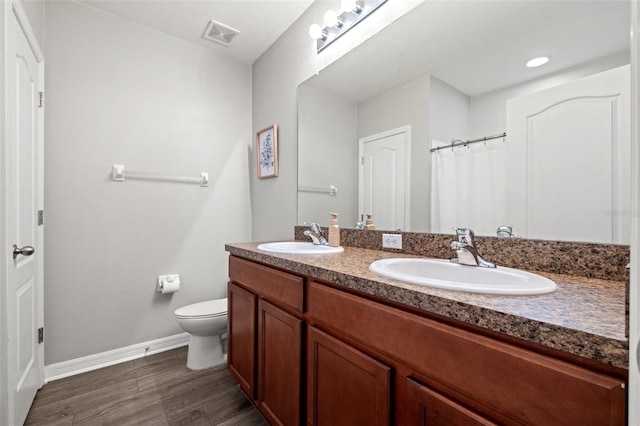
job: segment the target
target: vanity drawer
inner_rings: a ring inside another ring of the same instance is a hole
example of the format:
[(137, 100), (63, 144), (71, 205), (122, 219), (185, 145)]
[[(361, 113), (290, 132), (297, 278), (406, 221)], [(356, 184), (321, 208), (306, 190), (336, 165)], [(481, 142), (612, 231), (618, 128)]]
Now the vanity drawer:
[(257, 294), (257, 295), (278, 305), (285, 305), (295, 311), (301, 313), (303, 312), (304, 281), (302, 277), (280, 271), (232, 256), (229, 256), (229, 274), (231, 281), (241, 285)]
[(514, 424), (562, 424), (603, 425), (625, 424), (625, 393), (623, 381), (510, 344), (480, 335), (359, 297), (316, 282), (310, 282), (306, 308), (313, 323), (327, 326), (352, 339), (385, 354), (429, 379), (430, 385), (437, 390), (483, 413), (489, 413), (501, 423)]

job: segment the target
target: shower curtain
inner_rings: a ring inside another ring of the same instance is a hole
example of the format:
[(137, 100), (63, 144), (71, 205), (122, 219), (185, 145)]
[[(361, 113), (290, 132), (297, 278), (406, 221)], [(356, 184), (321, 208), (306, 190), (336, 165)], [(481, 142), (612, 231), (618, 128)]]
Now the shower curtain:
[[(431, 232), (452, 234), (452, 227), (469, 227), (478, 235), (495, 235), (499, 225), (510, 225), (506, 220), (506, 183), (505, 142), (501, 138), (489, 141), (451, 148), (445, 148), (431, 153), (432, 168), (431, 215)], [(450, 144), (434, 140), (431, 147), (445, 146)]]

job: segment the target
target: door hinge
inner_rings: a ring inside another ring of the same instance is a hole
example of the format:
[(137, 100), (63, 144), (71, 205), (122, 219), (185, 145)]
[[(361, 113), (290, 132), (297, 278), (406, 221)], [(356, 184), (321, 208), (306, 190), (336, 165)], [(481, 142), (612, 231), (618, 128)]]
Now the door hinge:
[(366, 164), (364, 162), (364, 156), (362, 156), (361, 159), (361, 165), (362, 165)]
[(43, 327), (42, 327), (38, 329), (38, 343), (40, 344), (44, 342), (44, 331)]
[(38, 210), (38, 226), (42, 226), (44, 223), (44, 210)]
[(44, 107), (44, 93), (43, 91), (39, 91), (39, 105), (37, 105), (41, 108)]

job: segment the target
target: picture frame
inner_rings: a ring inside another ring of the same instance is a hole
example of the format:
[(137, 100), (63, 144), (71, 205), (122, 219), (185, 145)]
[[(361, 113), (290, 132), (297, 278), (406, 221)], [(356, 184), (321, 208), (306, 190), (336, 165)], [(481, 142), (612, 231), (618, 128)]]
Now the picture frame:
[(257, 174), (259, 179), (274, 177), (278, 177), (278, 154), (277, 131), (277, 125), (274, 124), (261, 130), (256, 133)]

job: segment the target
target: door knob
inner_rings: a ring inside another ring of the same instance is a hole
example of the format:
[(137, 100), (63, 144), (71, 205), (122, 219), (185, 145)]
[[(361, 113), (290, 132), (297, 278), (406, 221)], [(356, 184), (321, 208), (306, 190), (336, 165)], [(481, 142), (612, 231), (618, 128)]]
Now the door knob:
[(29, 256), (31, 256), (35, 251), (34, 247), (30, 246), (25, 246), (21, 248), (19, 248), (14, 243), (13, 248), (13, 259), (16, 259), (18, 255)]

